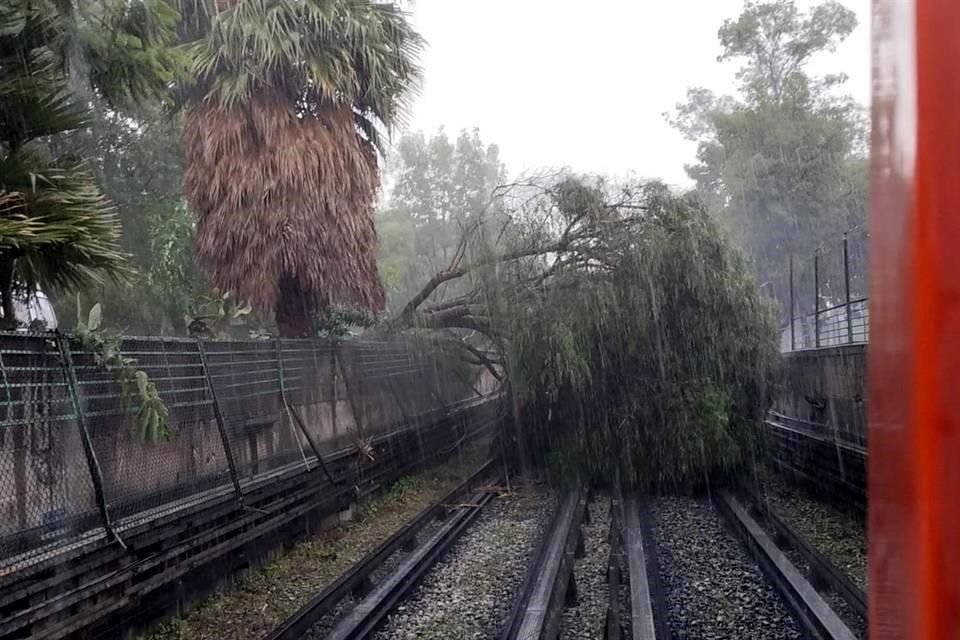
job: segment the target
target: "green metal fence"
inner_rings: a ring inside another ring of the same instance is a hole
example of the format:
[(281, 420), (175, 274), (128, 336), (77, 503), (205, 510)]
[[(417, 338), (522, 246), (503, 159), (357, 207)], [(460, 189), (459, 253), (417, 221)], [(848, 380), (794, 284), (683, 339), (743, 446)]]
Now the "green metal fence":
[(230, 492), (242, 503), (242, 485), (254, 478), (299, 465), (314, 469), (326, 454), (385, 431), (431, 424), (475, 397), (473, 381), (452, 370), (431, 343), (398, 339), (386, 342), (350, 341), (334, 345), (319, 340), (201, 341), (191, 339), (132, 337), (124, 339), (122, 349), (153, 381), (170, 411), (171, 438), (156, 443), (144, 442), (134, 426), (135, 403), (124, 402), (112, 373), (96, 365), (92, 354), (73, 348), (63, 336), (0, 333), (0, 578), (22, 565), (101, 535), (122, 543), (123, 529), (178, 508)]

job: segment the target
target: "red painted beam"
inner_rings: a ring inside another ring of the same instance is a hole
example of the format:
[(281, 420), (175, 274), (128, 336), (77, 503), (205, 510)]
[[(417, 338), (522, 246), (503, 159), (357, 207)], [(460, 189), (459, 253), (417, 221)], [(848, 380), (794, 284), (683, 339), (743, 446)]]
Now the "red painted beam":
[(956, 0), (875, 0), (873, 20), (874, 55), (871, 216), (871, 340), (869, 349), (870, 497), (870, 637), (874, 640), (904, 639), (949, 640), (960, 638), (960, 2)]

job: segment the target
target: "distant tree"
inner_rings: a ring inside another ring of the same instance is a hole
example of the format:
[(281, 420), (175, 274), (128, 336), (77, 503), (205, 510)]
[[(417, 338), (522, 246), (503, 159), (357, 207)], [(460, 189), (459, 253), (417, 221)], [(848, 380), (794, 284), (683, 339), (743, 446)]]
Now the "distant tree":
[(223, 0), (214, 4), (196, 3), (200, 11), (185, 22), (199, 35), (193, 47), (195, 83), (190, 89), (183, 137), (187, 164), (185, 189), (188, 201), (198, 216), (196, 258), (215, 286), (253, 304), (259, 311), (274, 311), (281, 336), (307, 335), (314, 315), (335, 305), (380, 309), (385, 298), (377, 270), (373, 204), (379, 184), (378, 161), (379, 127), (394, 125), (418, 77), (416, 58), (422, 42), (396, 4), (366, 0), (344, 0), (265, 3), (254, 0)]
[(863, 108), (846, 96), (836, 94), (847, 78), (837, 74), (816, 79), (806, 71), (812, 56), (831, 51), (851, 33), (857, 24), (855, 14), (836, 2), (825, 2), (803, 14), (792, 0), (770, 2), (748, 2), (740, 16), (721, 25), (718, 36), (723, 51), (719, 59), (744, 61), (736, 76), (740, 82), (740, 96), (717, 96), (704, 88), (689, 89), (686, 102), (679, 104), (670, 121), (688, 138), (698, 143), (697, 162), (686, 169), (704, 200), (753, 259), (758, 274), (782, 300), (786, 297), (786, 256), (791, 253), (811, 254), (822, 241), (836, 241), (842, 231), (865, 220), (866, 200), (865, 119)]
[(425, 280), (448, 264), (454, 255), (465, 226), (484, 212), (490, 216), (499, 203), (492, 196), (495, 188), (506, 180), (506, 171), (499, 157), (499, 147), (483, 143), (478, 130), (464, 131), (452, 143), (443, 129), (429, 139), (422, 133), (409, 134), (401, 138), (389, 168), (389, 176), (392, 186), (386, 202), (378, 214), (378, 230), (381, 236), (380, 262), (391, 301), (404, 302)]
[(0, 298), (5, 326), (15, 325), (13, 303), (16, 293), (30, 294), (38, 287), (57, 292), (95, 282), (104, 274), (116, 278), (127, 272), (126, 261), (118, 246), (119, 226), (114, 209), (98, 189), (87, 165), (59, 149), (56, 142), (65, 135), (91, 125), (93, 114), (90, 102), (78, 88), (89, 86), (93, 94), (117, 111), (140, 100), (165, 94), (183, 62), (179, 53), (170, 47), (178, 13), (164, 0), (125, 1), (105, 0), (79, 4), (14, 0), (0, 7), (0, 226)]
[[(105, 311), (104, 320), (117, 329), (142, 335), (163, 334), (185, 334), (185, 319), (198, 297), (207, 293), (206, 280), (194, 266), (193, 249), (196, 221), (183, 199), (182, 188), (184, 170), (182, 150), (179, 141), (181, 119), (162, 112), (159, 105), (148, 103), (120, 112), (113, 110), (94, 94), (87, 97), (95, 107), (89, 126), (55, 141), (60, 153), (83, 157), (101, 190), (112, 203), (122, 227), (121, 246), (139, 275), (127, 282), (106, 281), (85, 287), (81, 292), (85, 308), (100, 301)], [(61, 324), (70, 324), (77, 301), (72, 294), (54, 297)]]

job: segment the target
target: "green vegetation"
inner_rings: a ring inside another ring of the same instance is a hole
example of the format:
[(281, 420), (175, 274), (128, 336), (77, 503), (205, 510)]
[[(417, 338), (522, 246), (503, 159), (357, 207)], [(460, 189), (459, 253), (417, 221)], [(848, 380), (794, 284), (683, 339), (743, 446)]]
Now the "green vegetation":
[[(134, 2), (95, 0), (78, 4), (16, 1), (2, 10), (4, 51), (0, 66), (4, 168), (0, 184), (0, 278), (8, 326), (13, 326), (13, 301), (39, 286), (49, 293), (66, 326), (71, 325), (73, 292), (79, 291), (86, 306), (102, 301), (111, 323), (125, 332), (144, 334), (186, 334), (193, 319), (210, 315), (210, 298), (229, 293), (252, 309), (242, 320), (260, 334), (280, 310), (284, 333), (308, 334), (313, 315), (329, 307), (380, 309), (384, 299), (376, 268), (373, 205), (379, 179), (377, 158), (382, 129), (396, 123), (418, 71), (414, 61), (421, 42), (401, 10), (391, 3), (349, 2), (262, 3), (239, 0), (224, 3), (145, 0)], [(261, 119), (240, 117), (253, 108)]]
[(414, 476), (405, 476), (392, 484), (387, 494), (387, 500), (401, 500), (407, 495), (415, 491), (419, 488), (420, 482), (418, 478)]
[(815, 78), (806, 69), (818, 54), (832, 51), (852, 32), (857, 22), (854, 12), (831, 0), (802, 13), (793, 0), (776, 0), (772, 2), (749, 2), (739, 17), (725, 21), (718, 34), (722, 52), (720, 59), (744, 62), (736, 74), (741, 86), (739, 96), (718, 96), (703, 88), (689, 89), (686, 101), (680, 104), (670, 121), (689, 139), (698, 143), (697, 162), (686, 169), (705, 203), (751, 258), (760, 278), (780, 300), (787, 300), (787, 255), (810, 255), (823, 241), (835, 241), (843, 231), (865, 222), (867, 201), (866, 115), (863, 107), (840, 92), (847, 77), (839, 73)]
[[(754, 429), (765, 408), (767, 378), (775, 359), (773, 315), (740, 255), (730, 247), (698, 201), (693, 196), (677, 196), (656, 185), (628, 186), (624, 192), (639, 194), (612, 206), (600, 187), (567, 178), (555, 191), (554, 208), (574, 235), (593, 230), (588, 244), (553, 263), (549, 277), (535, 269), (538, 286), (510, 292), (499, 282), (495, 285), (500, 302), (492, 323), (504, 330), (507, 372), (523, 407), (518, 437), (530, 460), (548, 465), (561, 479), (574, 473), (608, 482), (619, 470), (625, 483), (651, 489), (687, 490), (742, 464), (753, 445)], [(508, 282), (530, 267), (524, 264), (501, 278)]]
[(117, 280), (131, 275), (118, 245), (120, 229), (114, 209), (100, 192), (87, 166), (57, 146), (58, 140), (89, 125), (94, 110), (70, 80), (85, 82), (110, 107), (119, 111), (140, 100), (157, 97), (174, 78), (181, 60), (168, 46), (177, 15), (171, 6), (159, 0), (132, 2), (106, 0), (78, 5), (45, 1), (15, 0), (0, 7), (0, 296), (5, 327), (15, 326), (14, 298), (33, 294), (39, 287), (53, 292), (74, 289), (97, 281), (105, 275)]
[[(390, 191), (376, 221), (381, 237), (379, 256), (373, 211), (380, 179), (383, 130), (397, 124), (420, 74), (416, 59), (424, 43), (395, 3), (345, 0), (267, 3), (254, 1), (95, 0), (74, 4), (41, 0), (12, 0), (0, 8), (0, 304), (5, 328), (14, 326), (14, 300), (41, 288), (53, 295), (62, 316), (70, 317), (77, 290), (85, 307), (103, 300), (111, 323), (128, 332), (227, 336), (238, 329), (341, 338), (354, 326), (374, 326), (387, 297), (394, 312), (381, 328), (430, 335), (464, 365), (454, 373), (473, 383), (480, 368), (515, 391), (522, 417), (516, 434), (518, 450), (559, 477), (607, 475), (613, 467), (637, 485), (685, 489), (741, 464), (747, 457), (773, 355), (773, 315), (750, 271), (783, 298), (786, 254), (809, 249), (864, 219), (866, 178), (864, 110), (842, 94), (843, 76), (814, 77), (807, 71), (811, 59), (843, 42), (856, 25), (853, 13), (832, 1), (801, 12), (792, 0), (753, 2), (718, 30), (723, 59), (741, 61), (737, 97), (692, 89), (671, 120), (698, 148), (694, 194), (677, 194), (656, 183), (626, 183), (557, 173), (508, 185), (498, 149), (472, 132), (405, 135), (388, 164)], [(166, 436), (165, 412), (150, 382), (127, 361), (91, 314), (75, 336), (142, 401), (139, 430), (148, 441)], [(725, 232), (746, 252), (745, 260), (726, 241)]]
[[(626, 482), (648, 488), (687, 490), (746, 461), (765, 404), (767, 379), (776, 354), (773, 314), (742, 256), (732, 248), (695, 195), (677, 195), (658, 183), (613, 184), (606, 180), (566, 175), (528, 181), (501, 192), (500, 224), (485, 232), (486, 220), (465, 232), (462, 255), (436, 275), (393, 321), (396, 325), (437, 332), (461, 347), (464, 359), (508, 381), (518, 399), (520, 415), (513, 434), (517, 447), (509, 448), (528, 462), (544, 465), (561, 481), (579, 475), (607, 481), (619, 470)], [(452, 299), (435, 298), (441, 285), (455, 281), (467, 292)]]
[(135, 422), (140, 439), (145, 442), (155, 442), (169, 438), (168, 409), (160, 397), (155, 385), (144, 372), (136, 367), (136, 360), (123, 355), (121, 351), (121, 336), (105, 329), (102, 323), (102, 307), (98, 304), (93, 305), (84, 321), (78, 302), (78, 319), (76, 327), (70, 337), (73, 344), (82, 351), (91, 354), (95, 365), (111, 373), (120, 387), (122, 403), (126, 406), (134, 400), (138, 401)]
[[(484, 144), (477, 130), (462, 131), (453, 142), (442, 130), (428, 139), (421, 133), (403, 135), (397, 146), (397, 151), (388, 164), (388, 184), (392, 185), (387, 201), (378, 213), (377, 228), (380, 241), (379, 268), (391, 308), (402, 305), (435, 273), (447, 266), (455, 254), (463, 229), (482, 215), (489, 220), (500, 201), (493, 196), (497, 187), (506, 181), (506, 170), (500, 161), (498, 146)], [(452, 290), (446, 294), (455, 295), (458, 291)]]

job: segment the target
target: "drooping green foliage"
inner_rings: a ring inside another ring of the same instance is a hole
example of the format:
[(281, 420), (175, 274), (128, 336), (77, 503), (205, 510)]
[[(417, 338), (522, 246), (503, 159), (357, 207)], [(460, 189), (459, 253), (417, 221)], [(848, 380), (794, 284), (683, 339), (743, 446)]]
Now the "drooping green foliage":
[(495, 260), (475, 276), (506, 362), (506, 369), (523, 410), (516, 432), (521, 449), (533, 462), (607, 481), (619, 470), (625, 483), (645, 489), (689, 490), (746, 462), (764, 408), (766, 382), (776, 354), (773, 315), (741, 255), (731, 247), (694, 196), (676, 196), (660, 185), (628, 185), (611, 197), (610, 186), (568, 178), (545, 191), (546, 199), (535, 210), (552, 212), (553, 220), (527, 221), (544, 251), (513, 261)]

